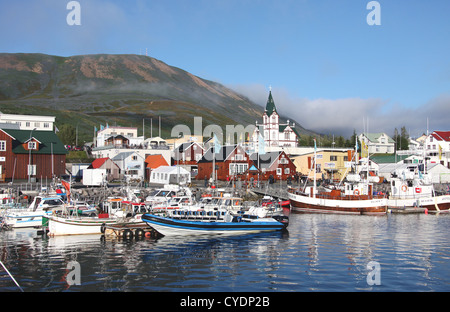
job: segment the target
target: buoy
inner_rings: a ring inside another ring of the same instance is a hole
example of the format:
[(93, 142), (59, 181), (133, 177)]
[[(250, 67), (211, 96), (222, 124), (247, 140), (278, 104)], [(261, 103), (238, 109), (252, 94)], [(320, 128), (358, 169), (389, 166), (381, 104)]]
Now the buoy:
[(428, 214), (428, 209), (426, 207), (424, 212), (426, 213), (424, 214)]
[(151, 237), (151, 233), (152, 232), (149, 231), (145, 232), (145, 236), (146, 238), (150, 238)]

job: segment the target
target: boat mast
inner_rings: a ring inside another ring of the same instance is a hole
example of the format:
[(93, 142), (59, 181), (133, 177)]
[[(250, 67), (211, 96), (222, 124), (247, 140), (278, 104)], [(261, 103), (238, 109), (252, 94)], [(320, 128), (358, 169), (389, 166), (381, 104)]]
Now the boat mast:
[(313, 194), (313, 198), (317, 197), (316, 196), (316, 174), (317, 170), (316, 161), (316, 148), (317, 150), (316, 145), (316, 139), (314, 139), (314, 177)]

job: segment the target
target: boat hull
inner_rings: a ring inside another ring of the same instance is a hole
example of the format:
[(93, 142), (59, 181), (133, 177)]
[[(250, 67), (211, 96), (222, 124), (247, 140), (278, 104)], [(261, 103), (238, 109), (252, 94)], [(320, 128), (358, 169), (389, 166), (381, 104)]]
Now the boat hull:
[(269, 231), (279, 231), (285, 228), (285, 225), (271, 218), (264, 218), (257, 222), (227, 222), (205, 221), (189, 221), (163, 217), (149, 214), (142, 215), (142, 220), (161, 234), (165, 236), (176, 235), (219, 234), (238, 234)]
[(39, 227), (42, 225), (42, 221), (43, 217), (51, 213), (41, 212), (28, 212), (30, 213), (9, 214), (5, 216), (5, 220), (6, 224), (13, 228), (24, 228)]
[(406, 199), (398, 198), (400, 199), (392, 198), (388, 199), (388, 207), (392, 209), (399, 209), (407, 207), (413, 207), (424, 208), (432, 212), (450, 212), (450, 195), (441, 195), (443, 196), (425, 197), (410, 199)]
[(48, 235), (52, 236), (65, 235), (92, 234), (101, 234), (101, 228), (102, 224), (109, 224), (117, 222), (117, 220), (110, 218), (106, 219), (89, 217), (83, 218), (67, 218), (55, 216), (47, 216), (48, 222)]
[(289, 197), (291, 204), (291, 209), (296, 212), (317, 213), (331, 213), (340, 214), (363, 215), (384, 215), (387, 211), (387, 202), (386, 198), (358, 199), (356, 198), (351, 200), (339, 199), (330, 199), (319, 196), (315, 197), (311, 197), (299, 194), (289, 193)]

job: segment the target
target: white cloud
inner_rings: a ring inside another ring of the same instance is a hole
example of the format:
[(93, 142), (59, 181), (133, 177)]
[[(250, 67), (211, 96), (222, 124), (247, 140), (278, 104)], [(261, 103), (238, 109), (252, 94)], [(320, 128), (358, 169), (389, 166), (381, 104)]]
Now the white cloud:
[[(395, 128), (400, 129), (404, 125), (412, 137), (417, 137), (427, 131), (427, 117), (429, 121), (429, 130), (450, 130), (450, 94), (442, 94), (416, 108), (407, 107), (399, 103), (393, 103), (389, 100), (378, 98), (371, 98), (367, 99), (359, 98), (327, 99), (311, 99), (294, 97), (285, 88), (272, 88), (272, 94), (279, 113), (297, 122), (305, 128), (319, 133), (341, 135), (345, 137), (350, 137), (355, 129), (358, 134), (368, 129), (369, 132), (385, 132), (389, 135), (393, 135)], [(268, 93), (268, 87), (258, 84), (234, 85), (228, 86), (246, 96), (254, 102), (262, 106), (266, 104)]]

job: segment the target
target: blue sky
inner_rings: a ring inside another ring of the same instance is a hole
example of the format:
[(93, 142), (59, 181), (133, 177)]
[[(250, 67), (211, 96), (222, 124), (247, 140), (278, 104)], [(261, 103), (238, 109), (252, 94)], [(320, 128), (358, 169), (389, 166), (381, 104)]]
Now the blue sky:
[(369, 131), (393, 134), (394, 128), (406, 127), (413, 137), (426, 131), (428, 117), (430, 130), (450, 130), (450, 17), (450, 0), (380, 0), (381, 25), (369, 26), (365, 18), (371, 11), (366, 8), (369, 0), (147, 0), (118, 1), (108, 0), (79, 0), (81, 25), (69, 26), (66, 21), (69, 0), (50, 0), (10, 1), (0, 0), (0, 52), (35, 52), (64, 56), (101, 53), (147, 54), (171, 65), (181, 68), (203, 78), (217, 81), (242, 93), (261, 105), (265, 105), (270, 85), (278, 111), (294, 119), (307, 128), (325, 133), (350, 135), (354, 128), (359, 132), (368, 125)]

